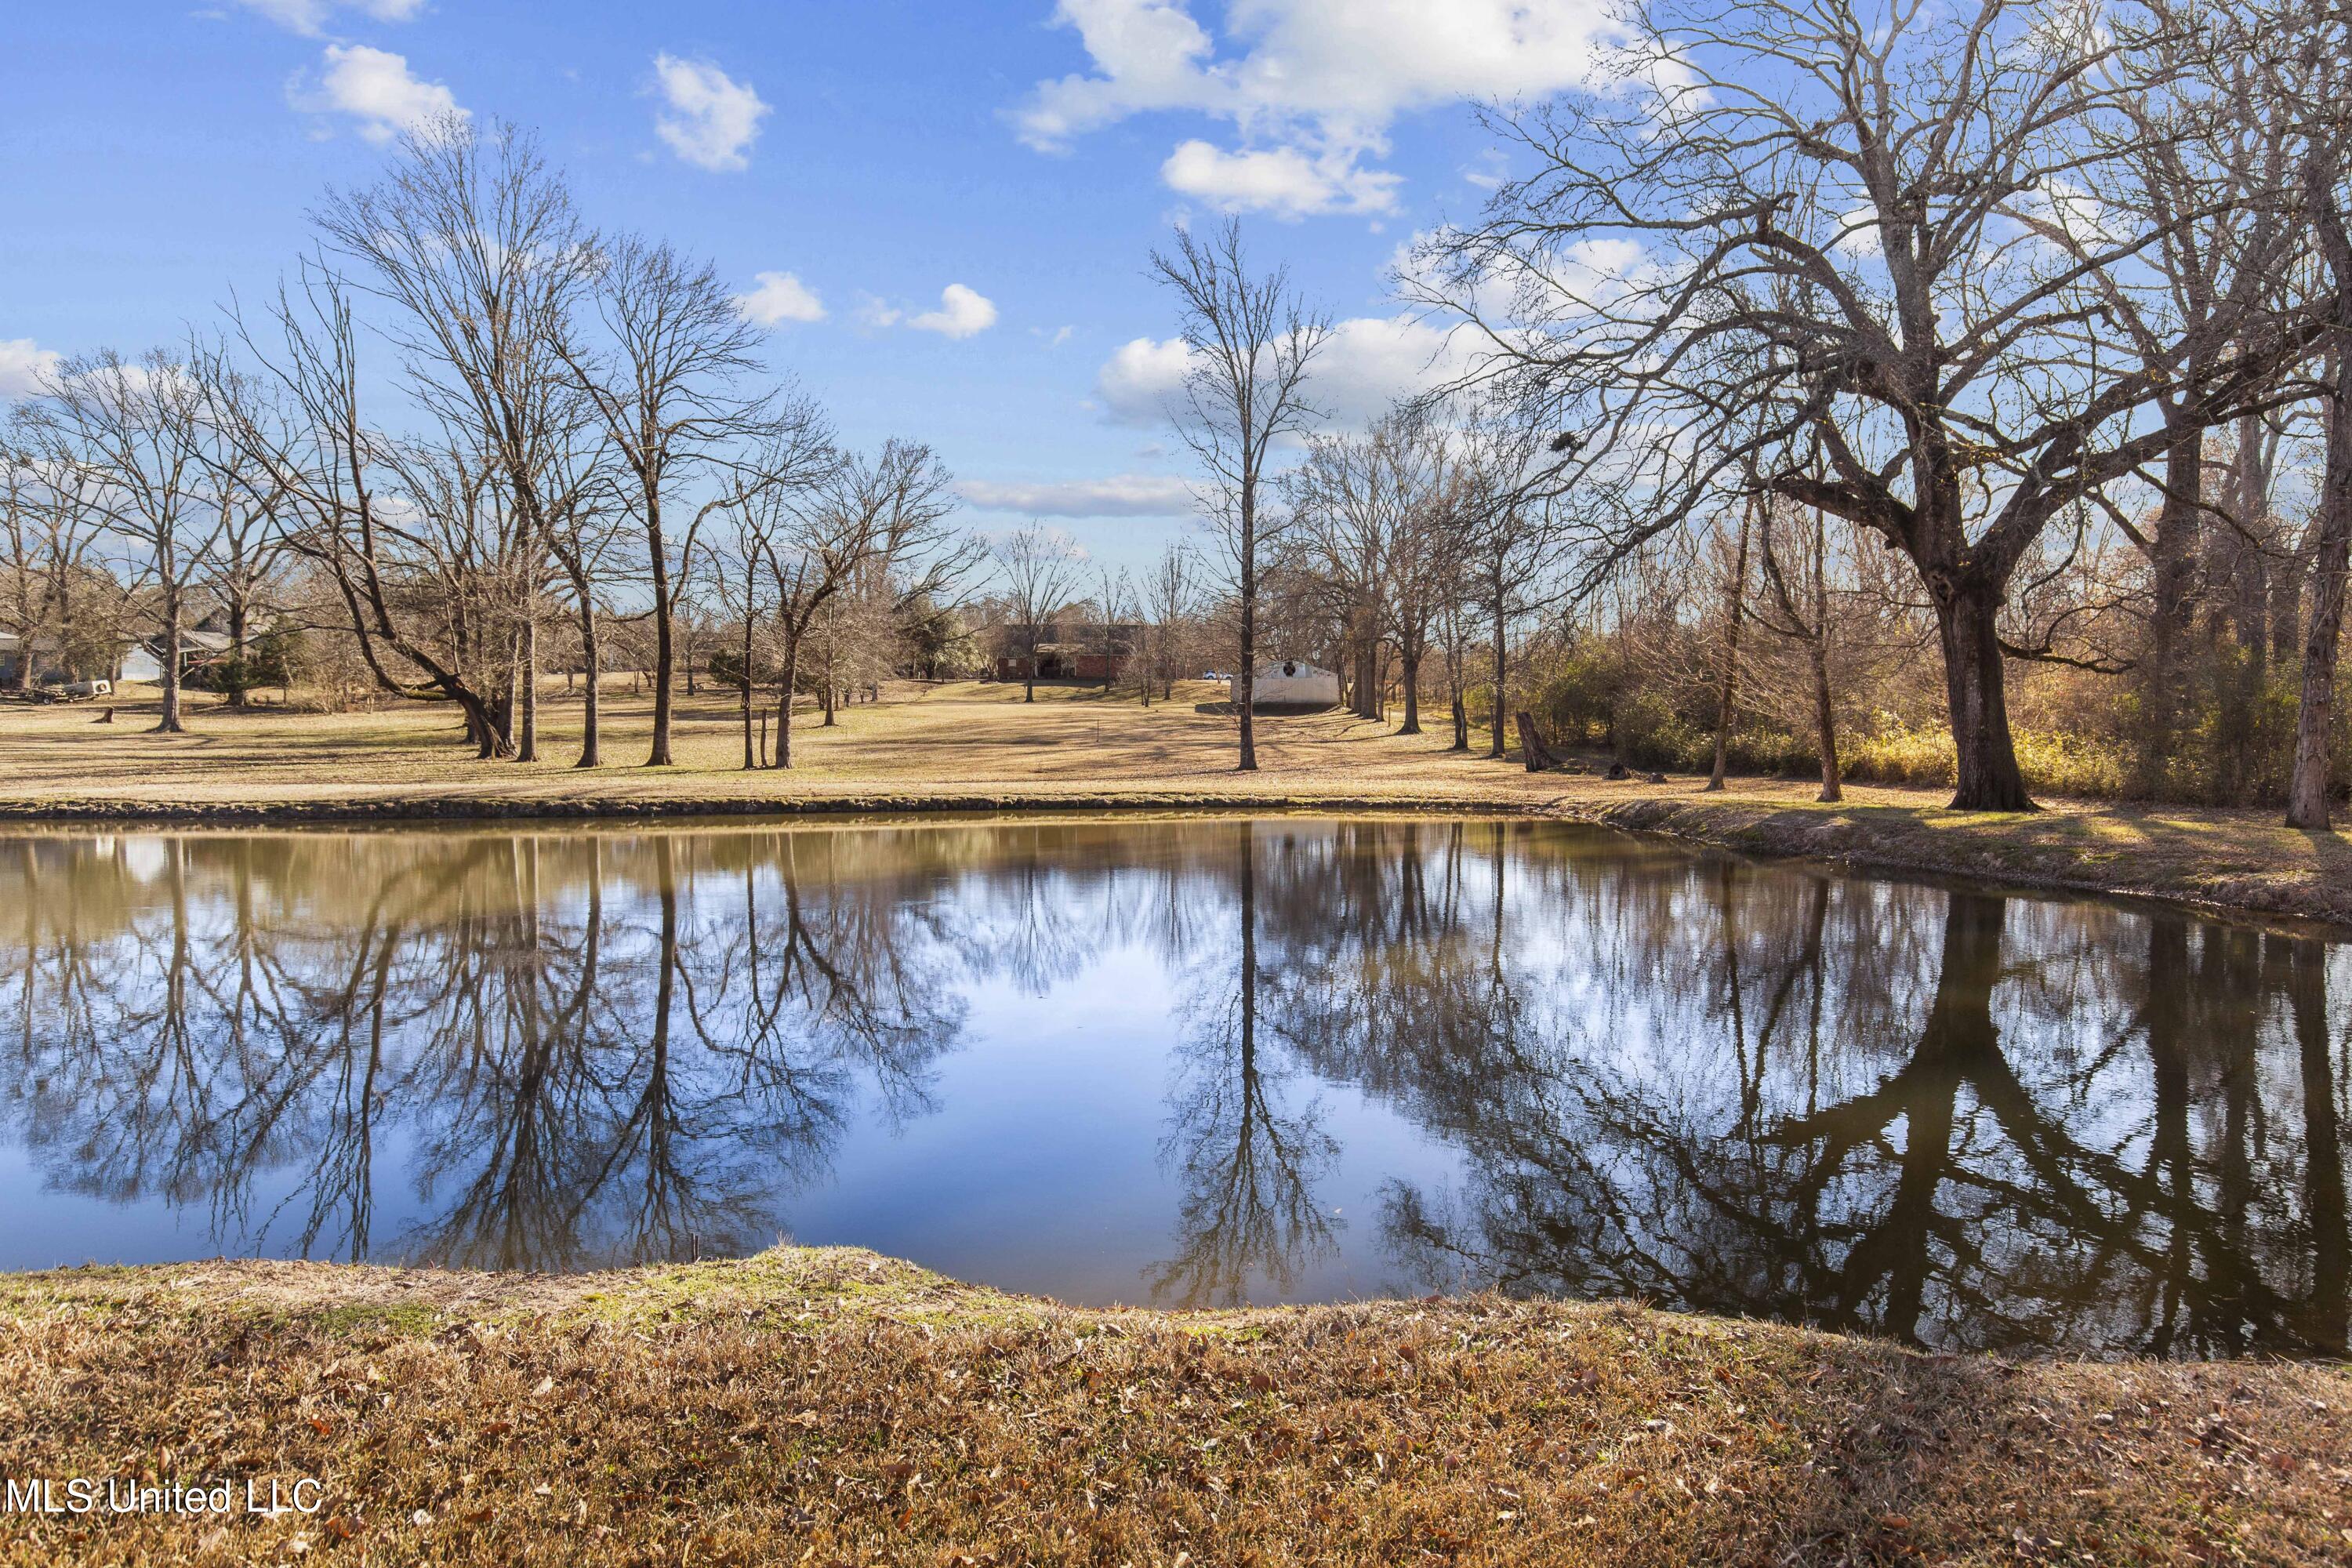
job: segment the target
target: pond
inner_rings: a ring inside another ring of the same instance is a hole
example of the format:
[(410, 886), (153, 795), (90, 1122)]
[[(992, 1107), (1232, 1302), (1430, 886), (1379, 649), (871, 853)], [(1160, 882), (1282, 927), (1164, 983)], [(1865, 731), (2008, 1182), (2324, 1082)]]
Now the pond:
[(1229, 1304), (1474, 1289), (1614, 1298), (1878, 1332), (1934, 1346), (2183, 1355), (2339, 1352), (2346, 1347), (2352, 956), (2345, 946), (2141, 907), (1853, 876), (1531, 820), (1199, 818), (514, 831), (23, 833), (0, 843), (0, 1268), (262, 1254), (549, 1270), (756, 1250), (779, 1239), (865, 1246), (966, 1279), (1085, 1303)]

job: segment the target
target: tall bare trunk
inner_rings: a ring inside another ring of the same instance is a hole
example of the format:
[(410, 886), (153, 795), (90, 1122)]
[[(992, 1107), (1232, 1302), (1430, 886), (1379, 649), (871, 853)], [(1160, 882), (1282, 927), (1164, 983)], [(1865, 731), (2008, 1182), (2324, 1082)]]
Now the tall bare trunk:
[(753, 647), (753, 618), (747, 606), (741, 639), (740, 669), (741, 702), (740, 710), (743, 749), (743, 769), (751, 772), (757, 767), (760, 760), (754, 739), (754, 683), (752, 670)]
[(653, 591), (656, 642), (655, 693), (652, 742), (646, 766), (667, 766), (672, 763), (671, 746), (674, 657), (673, 632), (674, 605), (666, 553), (658, 485), (646, 485), (646, 526)]
[(773, 766), (778, 769), (791, 768), (792, 714), (799, 658), (798, 637), (789, 634), (781, 679), (781, 693), (777, 712), (775, 757)]
[(2142, 688), (2142, 731), (2134, 782), (2135, 794), (2151, 797), (2164, 793), (2180, 710), (2186, 700), (2185, 662), (2193, 616), (2196, 547), (2200, 531), (2203, 486), (2203, 432), (2200, 426), (2183, 434), (2167, 448), (2165, 487), (2152, 542), (2153, 605), (2148, 666)]
[(1492, 636), (1493, 701), (1489, 756), (1500, 759), (1505, 753), (1505, 732), (1508, 710), (1507, 699), (1507, 622), (1503, 586), (1498, 576), (1494, 585)]
[(1812, 563), (1812, 587), (1814, 634), (1811, 646), (1815, 700), (1817, 734), (1822, 778), (1819, 801), (1834, 803), (1843, 800), (1828, 658), (1830, 628), (1825, 566), (1826, 530), (1823, 517), (1817, 510), (1815, 546)]
[(244, 584), (242, 556), (240, 552), (232, 561), (229, 580), (232, 585), (227, 607), (229, 621), (230, 656), (237, 674), (226, 693), (229, 705), (237, 709), (247, 706), (249, 620), (247, 592)]
[(1243, 516), (1240, 542), (1240, 586), (1241, 592), (1238, 663), (1234, 689), (1238, 720), (1238, 771), (1256, 771), (1258, 766), (1255, 743), (1255, 695), (1254, 681), (1256, 649), (1256, 607), (1257, 587), (1255, 564), (1255, 498), (1250, 483), (1243, 486)]
[(163, 578), (163, 606), (162, 713), (156, 729), (157, 732), (184, 733), (181, 695), (182, 626), (183, 610), (181, 587), (175, 574), (167, 570)]
[(527, 616), (521, 634), (518, 668), (520, 689), (519, 731), (516, 761), (534, 763), (537, 759), (537, 706), (538, 668), (537, 616), (533, 615)]
[[(2347, 565), (2352, 565), (2352, 345), (2336, 352), (2326, 446), (2325, 479), (2310, 577), (2310, 606), (2304, 647), (2303, 679), (2285, 822), (2291, 827), (2326, 831), (2330, 826), (2330, 752), (2336, 674), (2346, 603)], [(2352, 276), (2338, 281), (2339, 312), (2347, 326), (2352, 326)]]
[(573, 766), (590, 770), (601, 765), (600, 696), (601, 632), (593, 600), (583, 595), (579, 615), (584, 671), (583, 705), (583, 733), (581, 752)]
[(1957, 789), (1951, 806), (1958, 810), (2029, 811), (2036, 809), (2023, 784), (2006, 714), (2003, 658), (1996, 630), (2000, 593), (1973, 580), (1964, 580), (1934, 595), (1946, 675), (1948, 712), (1957, 751)]
[(1377, 630), (1368, 623), (1370, 616), (1360, 616), (1355, 641), (1355, 670), (1352, 710), (1359, 718), (1377, 721), (1381, 716), (1379, 691), (1380, 643)]
[(1712, 769), (1706, 789), (1712, 792), (1725, 789), (1729, 740), (1732, 724), (1740, 637), (1746, 605), (1745, 591), (1754, 502), (1743, 506), (1738, 536), (1734, 575), (1729, 593), (1729, 613), (1718, 685), (1718, 709)]

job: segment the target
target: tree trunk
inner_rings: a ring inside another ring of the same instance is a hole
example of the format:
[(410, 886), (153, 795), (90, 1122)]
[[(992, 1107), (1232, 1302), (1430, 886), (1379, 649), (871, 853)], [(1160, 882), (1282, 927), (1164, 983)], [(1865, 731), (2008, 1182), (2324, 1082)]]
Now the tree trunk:
[(1718, 687), (1718, 710), (1712, 769), (1706, 789), (1712, 792), (1725, 789), (1729, 740), (1733, 716), (1739, 642), (1745, 609), (1745, 587), (1754, 501), (1743, 506), (1736, 550), (1735, 574), (1730, 591), (1729, 615)]
[(1379, 639), (1376, 631), (1360, 630), (1356, 639), (1354, 687), (1352, 710), (1357, 717), (1368, 720), (1378, 720), (1381, 716), (1378, 689)]
[(2250, 415), (2240, 418), (2235, 471), (2235, 507), (2241, 533), (2233, 536), (2233, 578), (2237, 590), (2233, 617), (2238, 643), (2251, 661), (2255, 692), (2265, 683), (2270, 643), (2268, 618), (2272, 598), (2270, 554), (2276, 542), (2270, 518), (2271, 477), (2260, 417)]
[(478, 760), (494, 760), (505, 754), (509, 748), (508, 737), (503, 724), (490, 703), (463, 685), (445, 683), (443, 688), (459, 705), (466, 731), (475, 742)]
[(778, 769), (791, 768), (792, 711), (796, 683), (799, 653), (797, 637), (789, 637), (782, 674), (782, 694), (778, 708), (774, 767)]
[(1256, 771), (1258, 766), (1255, 746), (1254, 681), (1256, 644), (1256, 583), (1254, 479), (1245, 475), (1242, 489), (1239, 563), (1240, 612), (1238, 666), (1234, 689), (1238, 719), (1238, 771)]
[(1826, 531), (1823, 516), (1817, 510), (1812, 588), (1814, 624), (1811, 648), (1815, 693), (1816, 720), (1822, 782), (1818, 799), (1828, 804), (1843, 800), (1828, 658), (1830, 629), (1825, 569)]
[(520, 715), (516, 760), (528, 763), (537, 761), (537, 720), (538, 652), (536, 615), (527, 616), (521, 635), (519, 670), (520, 685)]
[(583, 733), (581, 752), (573, 766), (590, 770), (601, 766), (600, 701), (600, 681), (601, 649), (600, 632), (593, 601), (584, 597), (579, 616), (584, 668), (583, 707)]
[(156, 732), (184, 733), (181, 702), (182, 613), (181, 589), (175, 575), (167, 572), (163, 577), (163, 657), (161, 662), (162, 711)]
[(2133, 793), (2147, 798), (2163, 794), (2179, 713), (2186, 698), (2183, 665), (2193, 617), (2196, 548), (2202, 522), (2203, 433), (2200, 426), (2173, 441), (2166, 452), (2165, 493), (2158, 513), (2150, 553), (2154, 595), (2147, 674), (2142, 688), (2143, 723)]
[(674, 606), (664, 543), (658, 487), (649, 484), (646, 489), (646, 521), (653, 594), (656, 642), (655, 693), (652, 742), (646, 766), (667, 766), (672, 763), (671, 746), (674, 656), (673, 631)]
[(752, 672), (753, 643), (753, 620), (747, 605), (741, 641), (740, 666), (743, 754), (744, 771), (755, 771), (760, 760), (754, 739), (754, 685)]
[[(2325, 832), (2330, 826), (2330, 748), (2336, 671), (2346, 603), (2347, 565), (2352, 565), (2352, 344), (2336, 353), (2326, 445), (2325, 476), (2310, 580), (2310, 607), (2304, 650), (2303, 681), (2285, 822), (2291, 827)], [(2340, 312), (2352, 325), (2352, 278), (2338, 283)]]
[(1419, 713), (1418, 694), (1422, 655), (1417, 652), (1401, 655), (1404, 712), (1398, 735), (1417, 735), (1422, 733)]
[(1490, 757), (1500, 759), (1505, 753), (1505, 716), (1507, 712), (1506, 618), (1502, 586), (1497, 580), (1493, 604), (1492, 652), (1494, 677)]
[(1817, 740), (1822, 769), (1822, 786), (1817, 799), (1831, 804), (1843, 800), (1832, 703), (1825, 651), (1822, 646), (1825, 631), (1813, 641), (1811, 658), (1814, 678)]
[(2006, 715), (2003, 658), (1995, 631), (2000, 596), (1997, 589), (1969, 581), (1933, 594), (1945, 666), (1948, 712), (1957, 752), (1957, 790), (1950, 806), (1956, 810), (2028, 811), (2037, 809), (2025, 790)]
[(229, 706), (239, 709), (247, 706), (247, 668), (248, 639), (248, 616), (241, 558), (232, 562), (231, 579), (235, 585), (228, 604), (230, 647), (230, 656), (237, 669), (237, 676), (226, 694)]

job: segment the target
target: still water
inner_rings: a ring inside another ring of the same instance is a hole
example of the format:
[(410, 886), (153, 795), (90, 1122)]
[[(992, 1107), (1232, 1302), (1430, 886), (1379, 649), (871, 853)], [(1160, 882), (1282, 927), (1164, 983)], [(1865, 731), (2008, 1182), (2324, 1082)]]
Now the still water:
[(542, 1269), (754, 1250), (778, 1239), (863, 1245), (967, 1279), (1092, 1303), (1312, 1300), (1495, 1286), (1864, 1329), (1935, 1345), (2209, 1355), (2343, 1351), (2348, 1318), (2345, 1124), (2352, 1101), (2352, 950), (2139, 908), (1833, 875), (1549, 823), (1281, 818), (541, 831), (48, 834), (0, 837), (0, 1268), (261, 1254)]

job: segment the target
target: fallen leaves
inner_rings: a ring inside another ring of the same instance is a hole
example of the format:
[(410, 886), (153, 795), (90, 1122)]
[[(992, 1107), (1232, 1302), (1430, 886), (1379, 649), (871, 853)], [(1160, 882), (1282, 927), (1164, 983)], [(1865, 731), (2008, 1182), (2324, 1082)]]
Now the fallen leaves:
[[(823, 1254), (772, 1310), (743, 1294), (627, 1317), (629, 1283), (601, 1280), (594, 1312), (355, 1345), (286, 1317), (248, 1334), (185, 1307), (150, 1317), (20, 1313), (0, 1359), (0, 1466), (28, 1468), (62, 1451), (160, 1453), (194, 1432), (278, 1468), (289, 1438), (336, 1489), (325, 1518), (294, 1521), (314, 1561), (404, 1559), (533, 1563), (703, 1562), (1151, 1563), (1321, 1559), (1667, 1563), (1819, 1559), (2111, 1560), (2117, 1519), (2170, 1559), (2198, 1557), (2221, 1517), (2285, 1561), (2340, 1553), (2342, 1447), (2337, 1427), (2352, 1383), (2325, 1369), (2012, 1366), (1972, 1357), (1934, 1358), (1760, 1325), (1737, 1330), (1636, 1310), (1499, 1302), (1370, 1304), (1245, 1315), (1085, 1314), (924, 1285), (924, 1321), (908, 1324), (810, 1289)], [(243, 1533), (214, 1543), (195, 1523), (124, 1521), (45, 1543), (46, 1562), (247, 1552)], [(858, 1284), (885, 1278), (859, 1258)]]

